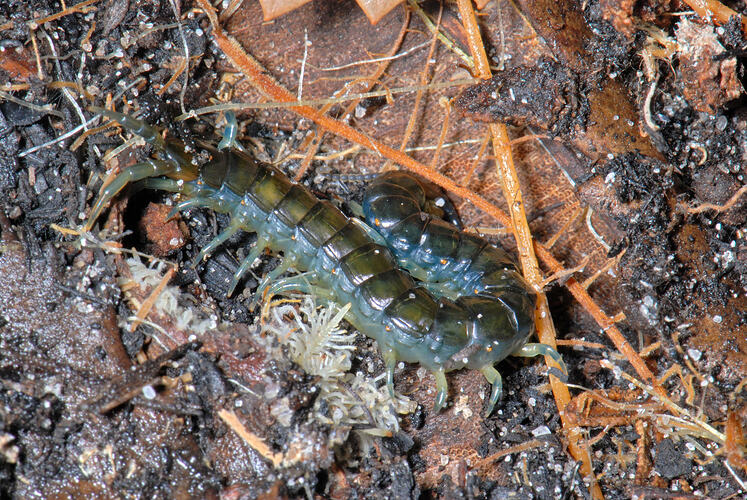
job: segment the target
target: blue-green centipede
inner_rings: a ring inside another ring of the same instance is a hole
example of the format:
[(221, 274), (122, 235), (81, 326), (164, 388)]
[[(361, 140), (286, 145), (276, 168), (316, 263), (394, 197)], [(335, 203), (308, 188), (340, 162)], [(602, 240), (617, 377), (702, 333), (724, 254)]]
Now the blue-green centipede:
[[(363, 209), (370, 226), (354, 217), (348, 217), (328, 201), (320, 200), (302, 185), (291, 182), (278, 168), (257, 160), (235, 145), (235, 127), (230, 127), (210, 161), (198, 169), (180, 141), (164, 139), (158, 130), (139, 120), (113, 111), (91, 108), (137, 134), (155, 147), (155, 156), (123, 170), (101, 192), (85, 225), (88, 231), (111, 199), (128, 184), (137, 183), (142, 187), (178, 193), (183, 197), (173, 212), (200, 206), (231, 215), (228, 227), (198, 253), (198, 262), (239, 231), (256, 232), (259, 240), (242, 262), (229, 287), (232, 291), (256, 259), (266, 249), (283, 254), (285, 260), (266, 277), (263, 283), (269, 293), (280, 294), (293, 290), (328, 296), (340, 304), (352, 304), (346, 317), (359, 331), (378, 341), (386, 366), (388, 388), (393, 391), (393, 373), (398, 360), (421, 364), (435, 375), (437, 392), (434, 408), (438, 412), (447, 400), (446, 372), (464, 367), (480, 370), (493, 386), (486, 410), (489, 415), (502, 392), (502, 378), (493, 365), (510, 355), (523, 356), (550, 355), (563, 366), (559, 354), (548, 345), (526, 342), (534, 329), (533, 316), (536, 296), (506, 253), (426, 211), (427, 192), (420, 180), (407, 173), (386, 174), (375, 181), (365, 196)], [(290, 278), (276, 279), (290, 268), (301, 273)], [(456, 215), (454, 211), (446, 214), (453, 223)]]

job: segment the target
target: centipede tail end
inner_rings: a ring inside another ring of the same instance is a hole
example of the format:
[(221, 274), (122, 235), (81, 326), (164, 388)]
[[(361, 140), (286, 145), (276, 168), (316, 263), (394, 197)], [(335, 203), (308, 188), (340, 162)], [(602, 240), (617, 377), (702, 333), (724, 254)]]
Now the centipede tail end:
[(429, 183), (408, 172), (390, 171), (379, 176), (367, 188), (361, 205), (365, 221), (373, 232), (377, 232), (394, 254), (397, 262), (419, 280), (419, 285), (439, 299), (439, 310), (427, 336), (431, 341), (430, 349), (420, 351), (418, 361), (444, 370), (436, 372), (438, 394), (435, 407), (439, 410), (445, 402), (446, 384), (443, 372), (465, 367), (480, 370), (492, 386), (487, 406), (487, 414), (491, 413), (502, 394), (502, 378), (494, 365), (510, 355), (525, 356), (548, 355), (565, 370), (561, 357), (553, 348), (542, 344), (525, 344), (534, 331), (534, 314), (537, 294), (521, 275), (514, 259), (504, 251), (479, 236), (462, 231), (454, 205)]

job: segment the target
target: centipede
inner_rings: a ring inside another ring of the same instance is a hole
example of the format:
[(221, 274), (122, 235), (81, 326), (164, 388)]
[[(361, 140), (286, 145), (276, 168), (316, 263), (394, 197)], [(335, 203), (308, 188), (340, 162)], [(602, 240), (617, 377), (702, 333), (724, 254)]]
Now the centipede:
[[(328, 298), (341, 305), (351, 304), (345, 320), (378, 343), (385, 366), (387, 388), (394, 395), (394, 372), (398, 361), (420, 364), (435, 376), (437, 391), (433, 408), (437, 413), (446, 405), (448, 390), (446, 372), (466, 368), (480, 371), (492, 386), (485, 413), (488, 417), (502, 394), (502, 377), (494, 365), (509, 356), (551, 356), (565, 369), (559, 354), (548, 345), (527, 342), (534, 331), (535, 291), (522, 277), (510, 255), (483, 239), (462, 230), (454, 205), (424, 181), (404, 171), (380, 175), (365, 193), (360, 216), (347, 216), (330, 201), (320, 199), (304, 186), (291, 181), (281, 170), (252, 156), (237, 143), (235, 116), (226, 112), (227, 125), (219, 145), (208, 149), (211, 158), (199, 168), (181, 141), (162, 135), (160, 130), (132, 116), (92, 106), (90, 110), (112, 120), (153, 146), (153, 156), (122, 170), (100, 192), (83, 227), (88, 232), (113, 198), (129, 185), (179, 194), (170, 216), (191, 208), (204, 208), (229, 215), (230, 224), (198, 253), (192, 266), (203, 260), (239, 231), (257, 233), (257, 240), (239, 266), (229, 286), (229, 296), (258, 257), (268, 250), (283, 257), (280, 264), (266, 275), (255, 294), (266, 297), (297, 292)], [(298, 273), (281, 278), (288, 270)]]

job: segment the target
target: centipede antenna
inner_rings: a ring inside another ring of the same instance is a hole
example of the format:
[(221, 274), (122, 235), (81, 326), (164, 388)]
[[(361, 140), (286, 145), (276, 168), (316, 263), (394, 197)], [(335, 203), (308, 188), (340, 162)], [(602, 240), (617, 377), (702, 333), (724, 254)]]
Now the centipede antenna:
[(367, 182), (372, 180), (376, 178), (380, 174), (376, 173), (360, 174), (339, 174), (328, 174), (324, 176), (333, 181), (343, 182), (358, 183)]

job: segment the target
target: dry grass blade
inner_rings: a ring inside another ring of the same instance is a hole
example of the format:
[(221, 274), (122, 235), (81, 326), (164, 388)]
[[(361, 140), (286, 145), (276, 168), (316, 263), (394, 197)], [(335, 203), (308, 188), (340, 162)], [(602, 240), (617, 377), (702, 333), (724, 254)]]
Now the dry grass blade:
[(172, 266), (167, 271), (157, 286), (150, 294), (142, 304), (138, 311), (137, 310), (136, 319), (131, 324), (129, 328), (129, 332), (134, 332), (141, 322), (145, 319), (163, 290), (177, 271), (176, 267)]
[[(363, 93), (370, 92), (385, 72), (388, 67), (400, 48), (402, 44), (410, 22), (410, 15), (408, 10), (398, 36), (388, 53), (379, 61), (376, 71), (371, 75), (365, 79), (368, 83), (364, 84)], [(312, 141), (307, 148), (306, 153), (295, 177), (296, 181), (300, 180), (306, 172), (324, 139), (325, 130), (320, 128), (316, 132)], [(345, 106), (342, 116), (346, 116), (352, 113), (361, 100), (355, 99)], [(323, 107), (321, 111), (326, 114), (334, 103), (328, 103)], [(351, 86), (359, 82), (359, 79), (347, 84)]]

